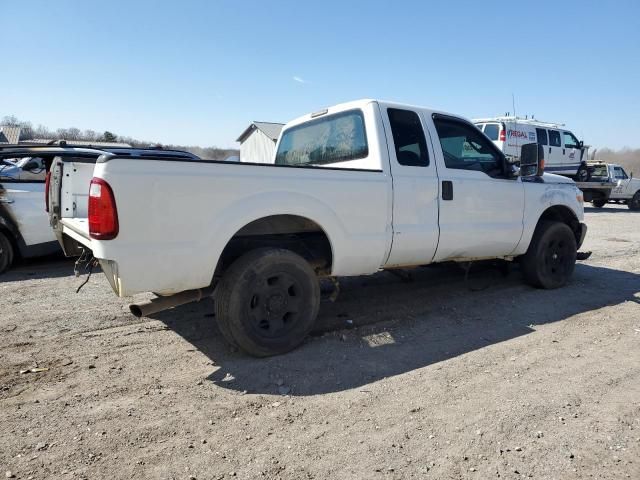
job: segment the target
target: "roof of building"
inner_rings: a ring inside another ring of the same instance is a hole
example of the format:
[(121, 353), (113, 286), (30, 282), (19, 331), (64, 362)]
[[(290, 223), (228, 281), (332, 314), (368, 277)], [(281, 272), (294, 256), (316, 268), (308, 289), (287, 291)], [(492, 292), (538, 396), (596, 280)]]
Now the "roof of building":
[(20, 138), (21, 128), (20, 126), (16, 126), (0, 125), (0, 143), (18, 144)]
[(257, 129), (261, 131), (268, 137), (275, 142), (276, 142), (284, 125), (285, 124), (280, 123), (268, 122), (263, 122), (253, 121), (243, 132), (236, 141), (242, 143), (246, 140), (253, 131)]

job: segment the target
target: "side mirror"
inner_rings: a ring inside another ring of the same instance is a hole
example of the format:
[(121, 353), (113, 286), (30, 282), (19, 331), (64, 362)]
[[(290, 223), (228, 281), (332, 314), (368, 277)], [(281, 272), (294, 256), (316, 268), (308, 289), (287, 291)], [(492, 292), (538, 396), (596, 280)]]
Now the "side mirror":
[(582, 148), (580, 149), (584, 148), (584, 143), (583, 141), (579, 141), (579, 148)]
[(630, 172), (629, 177), (631, 179), (633, 179), (633, 172)]
[(520, 173), (521, 177), (532, 177), (541, 176), (544, 172), (544, 150), (542, 146), (536, 143), (529, 143), (521, 146), (520, 165)]

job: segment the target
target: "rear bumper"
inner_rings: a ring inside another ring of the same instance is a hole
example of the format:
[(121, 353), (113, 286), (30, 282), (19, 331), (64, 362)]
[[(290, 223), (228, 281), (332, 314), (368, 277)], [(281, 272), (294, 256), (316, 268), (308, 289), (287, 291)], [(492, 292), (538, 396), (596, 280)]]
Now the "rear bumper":
[(580, 233), (577, 245), (577, 249), (581, 248), (581, 247), (586, 236), (587, 230), (587, 225), (583, 223), (580, 223)]

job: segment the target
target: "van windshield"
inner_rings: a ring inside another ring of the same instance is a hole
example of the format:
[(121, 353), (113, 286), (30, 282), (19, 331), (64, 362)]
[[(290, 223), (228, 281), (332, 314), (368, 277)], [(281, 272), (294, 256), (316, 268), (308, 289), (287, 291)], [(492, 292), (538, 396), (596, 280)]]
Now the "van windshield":
[(364, 158), (368, 156), (368, 147), (363, 112), (359, 110), (351, 110), (310, 121), (283, 131), (274, 164), (281, 165), (299, 166), (310, 165), (323, 165)]

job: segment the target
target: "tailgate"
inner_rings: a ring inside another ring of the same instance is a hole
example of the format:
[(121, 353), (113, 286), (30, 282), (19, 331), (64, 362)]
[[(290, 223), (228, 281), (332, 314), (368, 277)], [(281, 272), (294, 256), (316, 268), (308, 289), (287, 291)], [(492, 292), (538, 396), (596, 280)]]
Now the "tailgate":
[(48, 191), (49, 211), (50, 223), (62, 248), (67, 256), (74, 256), (79, 255), (84, 247), (90, 248), (91, 242), (88, 232), (88, 200), (89, 188), (95, 165), (95, 159), (65, 159), (57, 156), (52, 165)]

